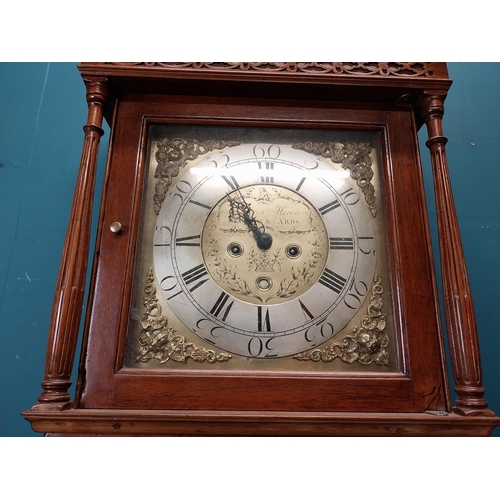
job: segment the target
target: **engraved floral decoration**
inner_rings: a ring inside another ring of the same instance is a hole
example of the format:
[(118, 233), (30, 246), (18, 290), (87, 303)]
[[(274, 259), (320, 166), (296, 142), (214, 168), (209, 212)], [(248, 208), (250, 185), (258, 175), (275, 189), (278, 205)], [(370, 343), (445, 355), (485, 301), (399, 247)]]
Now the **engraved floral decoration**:
[(266, 303), (275, 298), (284, 299), (288, 298), (294, 295), (301, 284), (311, 285), (316, 281), (317, 275), (317, 266), (321, 261), (322, 253), (320, 249), (323, 238), (320, 235), (314, 242), (310, 243), (312, 248), (308, 254), (309, 260), (298, 266), (292, 266), (290, 270), (291, 274), (291, 279), (285, 278), (281, 281), (277, 293), (266, 299)]
[(194, 139), (186, 140), (178, 138), (171, 139), (167, 138), (163, 138), (158, 141), (155, 157), (157, 164), (155, 175), (157, 179), (153, 201), (154, 205), (154, 212), (158, 215), (167, 192), (172, 182), (172, 178), (179, 174), (179, 169), (187, 165), (187, 162), (197, 159), (201, 155), (203, 155), (217, 149), (221, 150), (227, 147), (239, 145), (240, 143), (236, 141), (210, 140), (200, 141)]
[(371, 183), (374, 173), (372, 168), (371, 149), (371, 144), (368, 142), (361, 142), (345, 141), (344, 143), (338, 142), (330, 142), (326, 143), (312, 142), (299, 143), (292, 145), (293, 148), (302, 150), (329, 159), (334, 163), (340, 163), (343, 169), (348, 170), (352, 179), (354, 179), (364, 195), (366, 203), (367, 203), (372, 216), (376, 217), (376, 203), (375, 188)]
[(318, 349), (294, 355), (294, 359), (301, 361), (331, 362), (337, 359), (349, 364), (357, 362), (363, 365), (375, 364), (389, 366), (389, 355), (385, 348), (389, 345), (388, 335), (383, 331), (386, 325), (386, 316), (382, 313), (383, 301), (382, 295), (381, 276), (375, 276), (371, 294), (368, 313), (361, 321), (361, 327), (355, 327), (351, 335), (346, 335), (341, 342), (335, 342), (322, 349)]
[(233, 292), (247, 298), (252, 297), (262, 302), (262, 298), (258, 295), (252, 292), (246, 280), (236, 275), (238, 272), (238, 267), (228, 265), (226, 260), (222, 260), (218, 256), (212, 264), (214, 271), (214, 275), (217, 276), (216, 281), (223, 283)]
[(161, 308), (156, 297), (156, 289), (154, 285), (153, 270), (149, 269), (147, 274), (144, 300), (145, 312), (141, 319), (142, 329), (138, 339), (139, 347), (136, 362), (148, 363), (152, 358), (163, 364), (170, 360), (178, 362), (186, 363), (189, 358), (201, 363), (205, 361), (210, 363), (226, 361), (233, 356), (225, 352), (217, 353), (213, 350), (204, 348), (186, 341), (185, 337), (176, 334), (174, 329), (167, 326), (168, 320), (161, 312)]

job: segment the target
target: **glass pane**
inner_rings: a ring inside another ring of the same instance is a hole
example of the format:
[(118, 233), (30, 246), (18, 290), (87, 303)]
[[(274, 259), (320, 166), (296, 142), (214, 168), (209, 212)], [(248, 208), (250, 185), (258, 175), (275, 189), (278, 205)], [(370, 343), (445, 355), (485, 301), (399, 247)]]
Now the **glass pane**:
[(149, 132), (140, 226), (127, 340), (126, 366), (144, 369), (201, 370), (357, 371), (377, 373), (399, 371), (388, 259), (382, 144), (379, 131), (178, 126), (151, 124)]

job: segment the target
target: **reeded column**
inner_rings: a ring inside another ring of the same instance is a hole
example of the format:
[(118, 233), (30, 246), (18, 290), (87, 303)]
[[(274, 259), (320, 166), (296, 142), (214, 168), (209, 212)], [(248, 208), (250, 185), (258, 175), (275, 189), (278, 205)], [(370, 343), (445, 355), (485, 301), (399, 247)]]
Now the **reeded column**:
[(482, 385), (482, 373), (475, 315), (457, 217), (449, 174), (445, 148), (447, 140), (442, 131), (442, 117), (444, 113), (444, 95), (428, 95), (419, 102), (420, 113), (426, 124), (429, 138), (426, 144), (430, 150), (433, 174), (437, 213), (439, 242), (445, 317), (449, 343), (451, 359), (457, 394), (456, 405), (453, 409), (456, 414), (475, 416), (494, 416), (493, 412), (487, 409), (487, 403), (483, 396), (485, 391)]
[(87, 124), (83, 128), (85, 133), (83, 149), (72, 208), (64, 246), (53, 306), (47, 351), (44, 379), (42, 383), (43, 391), (32, 410), (61, 409), (69, 406), (70, 397), (68, 390), (71, 384), (70, 378), (74, 361), (84, 297), (91, 227), (93, 199), (100, 137), (103, 135), (102, 124), (104, 109), (108, 99), (108, 92), (105, 78), (94, 78), (85, 80), (87, 90), (88, 116)]

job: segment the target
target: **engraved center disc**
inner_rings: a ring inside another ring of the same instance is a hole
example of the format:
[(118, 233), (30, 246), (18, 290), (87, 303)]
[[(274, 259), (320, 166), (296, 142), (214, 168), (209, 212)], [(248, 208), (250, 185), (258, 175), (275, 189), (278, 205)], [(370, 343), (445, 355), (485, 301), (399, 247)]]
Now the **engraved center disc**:
[[(212, 210), (207, 218), (203, 229), (201, 245), (206, 267), (214, 280), (224, 291), (241, 300), (254, 304), (279, 304), (298, 297), (314, 285), (324, 270), (328, 256), (328, 237), (324, 223), (318, 212), (305, 198), (286, 188), (256, 184), (239, 190), (245, 201), (251, 207), (254, 219), (258, 221), (273, 238), (272, 246), (265, 251), (258, 248), (255, 236), (248, 224), (241, 218), (231, 216), (231, 206), (227, 196), (221, 199)], [(233, 241), (238, 241), (245, 250), (244, 257), (229, 250)], [(289, 248), (300, 248), (300, 255), (290, 254)], [(269, 277), (269, 282), (263, 287), (261, 278), (264, 275)]]

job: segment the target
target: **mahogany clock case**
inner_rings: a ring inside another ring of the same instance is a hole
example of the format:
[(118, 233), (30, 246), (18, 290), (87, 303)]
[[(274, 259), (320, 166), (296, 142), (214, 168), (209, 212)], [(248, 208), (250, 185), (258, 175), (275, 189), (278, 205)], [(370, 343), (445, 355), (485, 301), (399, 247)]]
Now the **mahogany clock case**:
[[(448, 383), (422, 174), (418, 149), (417, 130), (424, 118), (414, 111), (423, 90), (411, 81), (402, 98), (401, 83), (390, 82), (375, 90), (354, 78), (339, 85), (319, 85), (311, 79), (271, 79), (240, 76), (237, 81), (183, 76), (174, 72), (163, 78), (130, 70), (103, 80), (98, 66), (94, 86), (106, 85), (112, 98), (107, 114), (112, 129), (103, 194), (76, 397), (71, 405), (46, 398), (24, 415), (45, 431), (78, 434), (321, 434), (384, 435), (403, 429), (410, 434), (451, 433), (490, 432), (498, 420), (486, 409), (484, 414), (453, 411)], [(148, 166), (150, 131), (164, 124), (186, 134), (209, 130), (224, 142), (255, 132), (261, 142), (273, 143), (280, 134), (303, 137), (303, 142), (326, 143), (328, 136), (344, 138), (344, 143), (355, 142), (358, 135), (370, 135), (377, 159), (378, 267), (383, 272), (384, 310), (390, 342), (387, 350), (389, 361), (381, 366), (322, 361), (294, 364), (239, 363), (213, 363), (136, 363), (130, 362), (130, 317), (141, 288), (133, 285), (141, 255), (140, 245), (144, 206), (144, 182)], [(450, 84), (444, 77), (433, 82), (441, 96)], [(92, 81), (92, 66), (81, 66), (86, 79)], [(116, 220), (122, 225), (117, 233), (108, 229)], [(45, 381), (45, 394), (54, 387)]]
[[(195, 408), (209, 410), (241, 410), (348, 411), (425, 411), (434, 398), (434, 409), (446, 409), (444, 391), (437, 399), (433, 387), (444, 387), (443, 374), (428, 369), (418, 384), (418, 373), (409, 378), (408, 358), (418, 365), (422, 353), (424, 367), (427, 362), (440, 363), (439, 327), (436, 320), (424, 327), (410, 317), (435, 317), (435, 293), (428, 250), (428, 230), (407, 212), (409, 206), (418, 207), (419, 212), (423, 211), (422, 181), (417, 170), (406, 167), (418, 161), (413, 137), (405, 140), (398, 131), (412, 129), (411, 116), (408, 112), (351, 111), (325, 107), (306, 108), (295, 107), (290, 111), (289, 104), (257, 102), (240, 106), (233, 103), (225, 104), (222, 99), (200, 101), (189, 98), (152, 97), (146, 102), (121, 100), (115, 119), (115, 130), (112, 140), (103, 218), (95, 287), (90, 319), (87, 358), (99, 360), (99, 364), (86, 362), (86, 379), (80, 402), (83, 407), (103, 407), (173, 409)], [(144, 167), (145, 140), (150, 120), (199, 124), (205, 123), (256, 126), (269, 124), (261, 119), (272, 111), (274, 126), (307, 126), (372, 128), (374, 123), (386, 123), (383, 130), (388, 142), (408, 151), (402, 159), (393, 155), (386, 175), (396, 186), (388, 185), (389, 197), (396, 205), (387, 209), (396, 226), (410, 223), (413, 230), (407, 249), (387, 230), (387, 247), (396, 249), (389, 259), (402, 263), (389, 279), (402, 284), (391, 286), (393, 296), (410, 295), (415, 288), (424, 298), (406, 298), (404, 304), (389, 305), (394, 323), (402, 325), (403, 319), (393, 314), (404, 314), (405, 334), (400, 326), (394, 340), (397, 346), (390, 364), (399, 368), (396, 373), (373, 377), (373, 373), (364, 373), (360, 366), (351, 377), (337, 374), (333, 362), (322, 376), (301, 366), (292, 371), (270, 375), (231, 371), (231, 361), (224, 363), (224, 368), (203, 365), (202, 369), (211, 375), (206, 378), (200, 376), (199, 369), (187, 364), (182, 372), (165, 364), (160, 374), (148, 372), (145, 364), (138, 370), (124, 367), (125, 342), (137, 237), (141, 187)], [(428, 328), (426, 338), (435, 339), (423, 348), (412, 344), (412, 329)], [(105, 229), (115, 220), (120, 221), (124, 229), (118, 236)], [(144, 152), (138, 157), (128, 153), (132, 148)], [(166, 381), (163, 377), (168, 379), (168, 397), (163, 396)], [(182, 387), (195, 387), (195, 392), (188, 394)], [(420, 392), (433, 395), (427, 398), (415, 397)], [(407, 254), (413, 255), (404, 261), (398, 254)], [(419, 283), (419, 287), (411, 287), (408, 283)], [(222, 394), (220, 400), (215, 400), (217, 392)], [(231, 391), (231, 397), (224, 396), (225, 391)]]

